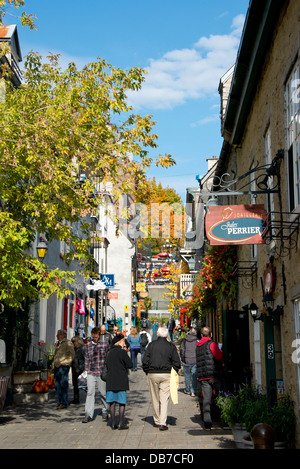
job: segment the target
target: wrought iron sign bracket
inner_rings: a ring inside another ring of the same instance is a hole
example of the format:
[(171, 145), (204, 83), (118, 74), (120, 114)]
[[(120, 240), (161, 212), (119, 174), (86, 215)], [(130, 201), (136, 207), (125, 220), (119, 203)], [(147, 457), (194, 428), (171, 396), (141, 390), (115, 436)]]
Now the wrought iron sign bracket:
[(257, 261), (253, 261), (249, 260), (251, 261), (237, 261), (234, 266), (233, 268), (233, 272), (234, 276), (241, 278), (242, 278), (243, 286), (246, 288), (252, 288), (255, 282), (256, 285), (257, 283)]
[[(268, 244), (271, 244), (275, 254), (279, 257), (286, 255), (298, 244), (298, 234), (300, 222), (299, 214), (287, 214), (282, 212), (281, 187), (280, 169), (284, 154), (284, 149), (279, 149), (271, 164), (263, 165), (258, 164), (244, 174), (236, 178), (227, 172), (220, 176), (216, 175), (202, 183), (199, 177), (196, 178), (199, 184), (199, 188), (189, 189), (189, 191), (194, 197), (199, 196), (198, 201), (202, 201), (208, 206), (218, 203), (218, 197), (238, 197), (248, 195), (252, 197), (265, 194), (269, 197), (273, 194), (278, 194), (279, 202), (279, 212), (269, 212), (263, 236)], [(241, 273), (243, 269), (237, 269), (237, 272)], [(279, 240), (280, 247), (275, 243)], [(283, 245), (288, 240), (289, 245)], [(270, 200), (268, 200), (268, 207), (270, 207)], [(291, 237), (296, 232), (297, 236)]]
[[(199, 187), (197, 193), (200, 197), (225, 196), (254, 195), (280, 193), (280, 168), (284, 155), (284, 151), (282, 149), (278, 151), (271, 164), (259, 166), (259, 163), (253, 168), (237, 178), (230, 179), (230, 173), (225, 173), (221, 176), (213, 176), (213, 181), (211, 184), (211, 179), (205, 182), (206, 190), (209, 183), (211, 185), (210, 190), (205, 191), (200, 179), (198, 179)], [(259, 189), (254, 189), (256, 187)]]

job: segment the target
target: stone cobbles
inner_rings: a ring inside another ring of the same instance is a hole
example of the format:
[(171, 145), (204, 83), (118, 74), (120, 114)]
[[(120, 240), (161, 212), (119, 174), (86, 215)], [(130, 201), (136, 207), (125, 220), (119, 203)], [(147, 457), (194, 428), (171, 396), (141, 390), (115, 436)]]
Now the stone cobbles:
[[(56, 410), (56, 398), (55, 391), (50, 391), (48, 401), (43, 404), (28, 404), (6, 407), (0, 416), (0, 449), (101, 449), (119, 451), (144, 449), (149, 451), (166, 450), (232, 449), (236, 449), (231, 431), (223, 428), (220, 424), (214, 423), (212, 429), (209, 433), (203, 428), (197, 399), (183, 393), (184, 387), (184, 376), (179, 376), (178, 404), (174, 405), (170, 399), (168, 414), (168, 431), (161, 432), (158, 428), (153, 427), (152, 411), (146, 376), (139, 366), (138, 372), (130, 372), (130, 389), (127, 393), (127, 404), (125, 414), (126, 419), (129, 426), (129, 430), (112, 430), (108, 422), (104, 421), (99, 413), (99, 406), (96, 398), (95, 415), (94, 420), (87, 424), (81, 423), (84, 415), (85, 392), (81, 391), (81, 400), (79, 405), (72, 404), (66, 409)], [(70, 386), (70, 401), (72, 398), (72, 386)]]

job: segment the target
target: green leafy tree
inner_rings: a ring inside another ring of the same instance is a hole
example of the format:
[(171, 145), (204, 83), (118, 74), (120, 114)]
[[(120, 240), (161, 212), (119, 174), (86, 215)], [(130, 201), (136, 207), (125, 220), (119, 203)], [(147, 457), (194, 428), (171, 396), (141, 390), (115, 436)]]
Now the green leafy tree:
[[(16, 306), (27, 297), (35, 299), (41, 294), (47, 296), (53, 294), (64, 295), (76, 272), (66, 272), (50, 268), (33, 256), (29, 248), (37, 233), (43, 234), (49, 242), (56, 240), (64, 241), (70, 248), (65, 260), (77, 259), (84, 275), (90, 275), (90, 226), (87, 218), (101, 202), (97, 183), (110, 181), (115, 189), (115, 195), (126, 192), (133, 192), (137, 182), (149, 167), (152, 161), (148, 154), (149, 148), (157, 148), (157, 135), (151, 132), (155, 123), (149, 115), (143, 117), (132, 113), (132, 108), (127, 104), (126, 91), (140, 89), (144, 78), (143, 70), (136, 68), (124, 71), (100, 59), (78, 71), (74, 63), (70, 63), (65, 71), (59, 67), (59, 56), (50, 55), (45, 63), (40, 55), (32, 52), (27, 56), (24, 66), (24, 83), (18, 90), (7, 84), (6, 101), (0, 104), (0, 127), (1, 131), (0, 150), (0, 301), (10, 306)], [(165, 166), (173, 164), (172, 157), (159, 155), (157, 161)], [(79, 177), (83, 173), (87, 178), (81, 183)]]

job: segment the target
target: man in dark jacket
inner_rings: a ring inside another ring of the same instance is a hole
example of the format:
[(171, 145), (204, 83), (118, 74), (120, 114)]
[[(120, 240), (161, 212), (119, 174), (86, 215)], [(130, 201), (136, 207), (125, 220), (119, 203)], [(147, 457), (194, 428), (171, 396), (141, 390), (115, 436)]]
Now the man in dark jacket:
[(212, 334), (209, 327), (203, 327), (201, 333), (202, 339), (197, 343), (196, 352), (197, 375), (203, 395), (203, 416), (204, 426), (206, 430), (210, 430), (212, 425), (211, 414), (211, 401), (213, 390), (218, 392), (220, 388), (222, 369), (223, 354), (216, 343), (212, 341)]
[(168, 330), (166, 327), (159, 327), (157, 331), (157, 340), (151, 342), (147, 348), (144, 355), (142, 365), (147, 377), (149, 387), (153, 410), (154, 426), (159, 428), (160, 431), (169, 430), (166, 424), (167, 416), (168, 403), (170, 395), (170, 377), (172, 367), (177, 373), (181, 366), (180, 358), (175, 345), (167, 340)]
[(196, 346), (198, 341), (195, 328), (191, 328), (189, 333), (183, 340), (180, 349), (180, 357), (183, 364), (183, 368), (185, 379), (185, 393), (190, 395), (194, 397), (197, 390), (197, 380), (196, 357)]

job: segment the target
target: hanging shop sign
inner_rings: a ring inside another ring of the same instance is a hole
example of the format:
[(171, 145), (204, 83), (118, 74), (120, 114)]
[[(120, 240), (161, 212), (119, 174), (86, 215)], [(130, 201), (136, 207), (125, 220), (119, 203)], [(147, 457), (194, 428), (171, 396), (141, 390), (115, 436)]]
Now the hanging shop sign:
[(115, 285), (114, 274), (100, 274), (100, 277), (101, 283), (102, 281), (105, 286), (105, 287), (109, 289), (110, 288), (114, 288)]
[(136, 282), (136, 292), (145, 292), (146, 290), (146, 286), (145, 282)]
[(210, 206), (206, 215), (205, 221), (206, 235), (211, 245), (230, 245), (253, 244), (265, 244), (263, 234), (266, 227), (267, 213), (262, 203), (255, 205), (238, 205)]
[(272, 263), (267, 263), (265, 269), (263, 273), (263, 289), (264, 295), (268, 294), (272, 295), (273, 294), (275, 290), (276, 280), (276, 274), (274, 266)]
[(180, 277), (180, 294), (181, 298), (183, 298), (187, 300), (191, 300), (193, 293), (193, 289), (196, 277), (196, 274), (181, 274)]
[(114, 299), (118, 300), (118, 293), (112, 292), (108, 292), (108, 298), (109, 300)]

